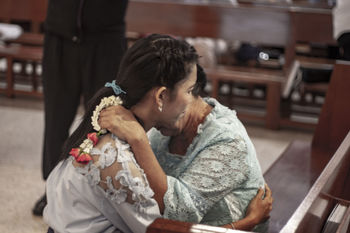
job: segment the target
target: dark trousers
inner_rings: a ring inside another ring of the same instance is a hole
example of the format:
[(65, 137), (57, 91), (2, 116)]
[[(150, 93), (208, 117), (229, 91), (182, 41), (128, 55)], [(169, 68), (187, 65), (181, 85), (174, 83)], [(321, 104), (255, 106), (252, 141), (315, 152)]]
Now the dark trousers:
[(126, 49), (126, 40), (124, 35), (116, 35), (100, 38), (96, 36), (92, 38), (86, 38), (77, 43), (50, 33), (46, 33), (44, 46), (43, 69), (44, 102), (45, 112), (45, 125), (42, 167), (43, 173), (43, 178), (46, 180), (49, 174), (58, 162), (61, 156), (62, 147), (69, 134), (69, 130), (74, 119), (79, 105), (82, 96), (85, 105), (96, 91), (103, 86), (108, 81), (115, 79), (118, 71), (118, 67), (122, 56)]

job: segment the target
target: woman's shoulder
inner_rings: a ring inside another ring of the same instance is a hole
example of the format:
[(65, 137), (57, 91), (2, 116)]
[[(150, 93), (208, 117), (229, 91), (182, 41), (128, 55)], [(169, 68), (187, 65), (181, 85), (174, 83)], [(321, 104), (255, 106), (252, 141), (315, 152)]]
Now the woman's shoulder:
[(206, 118), (204, 123), (202, 124), (210, 126), (213, 125), (216, 127), (219, 127), (220, 129), (223, 127), (227, 127), (227, 125), (231, 125), (234, 124), (235, 126), (238, 121), (239, 123), (239, 119), (237, 118), (236, 111), (228, 108), (220, 103), (216, 100), (212, 98), (205, 98), (204, 100), (210, 105), (214, 108), (212, 110)]
[(207, 117), (203, 124), (199, 125), (197, 132), (198, 134), (193, 144), (202, 149), (210, 147), (214, 145), (221, 145), (228, 148), (234, 147), (243, 151), (248, 152), (250, 144), (250, 139), (243, 125), (236, 116), (236, 112), (222, 105), (214, 99), (210, 98), (206, 98), (205, 101), (209, 104), (213, 106), (213, 110), (211, 112)]
[(200, 134), (204, 132), (205, 136), (206, 135), (212, 134), (217, 136), (221, 135), (224, 137), (232, 138), (234, 136), (240, 137), (241, 134), (245, 132), (245, 130), (239, 119), (237, 118), (236, 111), (232, 110), (225, 106), (221, 104), (216, 100), (212, 98), (205, 98), (204, 100), (213, 107), (212, 111), (210, 113), (206, 118), (204, 122), (198, 127), (198, 133)]
[(105, 192), (106, 197), (119, 204), (124, 202), (128, 202), (136, 205), (145, 205), (149, 202), (153, 202), (153, 191), (150, 187), (144, 171), (138, 164), (134, 156), (129, 144), (112, 134), (105, 134), (99, 141), (91, 151), (92, 160), (87, 164), (80, 164), (75, 161), (73, 163), (77, 172), (84, 176), (88, 183), (93, 187), (100, 186)]
[(96, 145), (91, 145), (91, 148), (88, 148), (89, 152), (87, 152), (89, 156), (91, 156), (92, 161), (85, 163), (81, 163), (76, 160), (73, 160), (73, 166), (77, 168), (79, 172), (81, 170), (86, 170), (92, 163), (100, 167), (110, 166), (115, 160), (118, 155), (123, 156), (126, 152), (130, 152), (130, 145), (123, 141), (117, 138), (115, 135), (109, 133), (100, 137)]
[(121, 169), (121, 162), (129, 162), (136, 163), (129, 144), (119, 139), (113, 134), (107, 134), (100, 137), (97, 144), (92, 147), (88, 155), (91, 157), (91, 161), (84, 163), (79, 162), (72, 157), (67, 158), (64, 162), (68, 168), (72, 165), (74, 172), (84, 176), (90, 185), (98, 185), (101, 181), (101, 176), (104, 171), (108, 171), (107, 175), (113, 176), (115, 171)]

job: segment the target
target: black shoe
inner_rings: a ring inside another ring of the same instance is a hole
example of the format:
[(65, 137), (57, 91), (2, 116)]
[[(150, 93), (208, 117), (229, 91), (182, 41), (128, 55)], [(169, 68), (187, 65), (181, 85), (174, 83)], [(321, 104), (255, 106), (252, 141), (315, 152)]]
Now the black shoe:
[(41, 216), (43, 215), (43, 211), (47, 203), (46, 194), (44, 194), (35, 204), (33, 209), (32, 210), (33, 215), (37, 216)]

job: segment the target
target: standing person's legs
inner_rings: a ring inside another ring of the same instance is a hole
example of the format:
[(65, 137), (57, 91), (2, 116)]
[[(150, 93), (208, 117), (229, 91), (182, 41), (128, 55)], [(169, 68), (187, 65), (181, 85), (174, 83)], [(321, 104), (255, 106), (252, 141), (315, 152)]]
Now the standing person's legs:
[(120, 62), (122, 57), (126, 50), (126, 39), (122, 36), (113, 40), (111, 39), (103, 41), (90, 41), (86, 44), (81, 47), (82, 50), (80, 54), (82, 54), (81, 61), (82, 59), (82, 69), (83, 89), (84, 103), (86, 104), (89, 99), (95, 94), (98, 89), (104, 86), (107, 81), (110, 81), (116, 78)]
[[(77, 45), (71, 42), (49, 34), (45, 36), (43, 67), (44, 106), (45, 108), (45, 125), (43, 155), (42, 167), (43, 175), (43, 179), (46, 180), (52, 170), (60, 159), (62, 147), (69, 134), (69, 130), (76, 113), (80, 101), (81, 83), (79, 76)], [(36, 204), (33, 210), (34, 215), (42, 215), (43, 208), (46, 204), (46, 196), (44, 195)]]

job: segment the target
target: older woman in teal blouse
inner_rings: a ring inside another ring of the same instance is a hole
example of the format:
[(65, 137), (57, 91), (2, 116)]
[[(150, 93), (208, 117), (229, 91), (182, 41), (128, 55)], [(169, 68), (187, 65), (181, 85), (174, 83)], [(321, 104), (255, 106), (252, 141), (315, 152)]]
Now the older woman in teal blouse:
[[(237, 117), (236, 112), (227, 108), (214, 99), (210, 98), (203, 99), (194, 92), (194, 99), (179, 124), (174, 127), (170, 127), (166, 125), (158, 125), (148, 132), (149, 141), (129, 111), (120, 107), (113, 107), (102, 112), (100, 122), (101, 126), (108, 129), (122, 139), (126, 140), (131, 145), (137, 161), (144, 170), (152, 188), (162, 198), (158, 203), (164, 218), (220, 226), (234, 222), (231, 226), (240, 229), (267, 232), (267, 222), (260, 224), (245, 218), (244, 228), (242, 229), (239, 221), (246, 216), (249, 203), (256, 194), (258, 189), (265, 186), (264, 180), (254, 147), (244, 127)], [(116, 119), (115, 114), (121, 116)], [(266, 201), (272, 202), (272, 198)]]
[[(264, 186), (264, 181), (254, 148), (243, 126), (236, 116), (235, 112), (218, 103), (215, 99), (207, 98), (203, 100), (199, 98), (193, 105), (209, 105), (211, 110), (203, 122), (197, 126), (197, 135), (193, 138), (192, 142), (183, 153), (175, 148), (176, 140), (186, 140), (186, 134), (180, 134), (175, 137), (164, 136), (160, 131), (153, 129), (149, 132), (149, 136), (152, 148), (160, 164), (167, 176), (168, 189), (164, 196), (164, 217), (168, 218), (219, 226), (242, 219), (245, 215), (246, 208), (251, 200), (255, 195), (258, 188)], [(196, 107), (192, 107), (195, 115)]]

